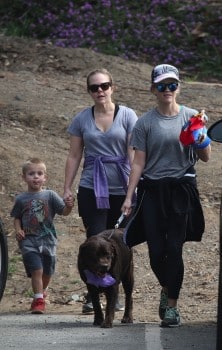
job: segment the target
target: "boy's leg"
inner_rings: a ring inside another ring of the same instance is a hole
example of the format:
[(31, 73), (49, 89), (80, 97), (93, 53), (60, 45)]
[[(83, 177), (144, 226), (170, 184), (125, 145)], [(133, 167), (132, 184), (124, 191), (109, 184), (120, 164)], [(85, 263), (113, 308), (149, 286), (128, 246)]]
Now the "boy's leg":
[(47, 275), (43, 273), (42, 277), (43, 287), (43, 298), (46, 299), (47, 297), (47, 293), (49, 284), (51, 280), (51, 276), (49, 275)]
[(42, 256), (43, 268), (42, 280), (43, 288), (43, 298), (46, 299), (47, 295), (47, 290), (53, 274), (54, 274), (55, 270), (56, 259), (55, 252), (55, 246), (49, 247), (51, 246), (45, 246), (45, 250), (47, 253)]
[[(44, 308), (41, 309), (41, 305), (39, 306), (35, 306), (35, 313), (41, 313), (36, 311), (38, 311), (42, 310), (44, 312), (45, 309), (45, 299), (47, 295), (47, 289), (50, 282), (51, 278), (55, 271), (55, 262), (56, 260), (55, 255), (47, 255), (47, 254), (41, 256), (41, 262), (43, 266), (42, 269), (38, 270), (32, 272), (32, 280), (34, 295), (34, 304), (38, 303), (39, 304), (43, 304)], [(47, 253), (54, 252), (54, 246), (52, 247), (48, 247), (48, 249), (46, 249)], [(37, 299), (36, 303), (35, 299)], [(34, 313), (33, 311), (32, 309), (32, 313)]]
[(43, 273), (42, 260), (40, 255), (36, 252), (29, 252), (23, 256), (23, 260), (28, 277), (31, 277), (31, 282), (34, 295), (34, 297), (33, 301), (31, 305), (31, 312), (33, 313), (40, 314), (44, 313), (45, 309), (45, 303), (43, 297), (43, 284), (42, 277)]
[(39, 270), (32, 271), (31, 275), (31, 279), (32, 287), (34, 295), (38, 294), (42, 294), (43, 296), (43, 269), (37, 269)]
[(39, 270), (32, 271), (31, 278), (32, 284), (32, 288), (34, 293), (34, 297), (33, 301), (31, 305), (31, 312), (34, 314), (41, 314), (45, 312), (45, 302), (43, 296), (43, 284), (42, 280), (43, 270), (41, 269), (37, 269)]
[(51, 276), (47, 275), (43, 273), (42, 277), (43, 289), (44, 290), (46, 290), (47, 289), (49, 284), (51, 280)]

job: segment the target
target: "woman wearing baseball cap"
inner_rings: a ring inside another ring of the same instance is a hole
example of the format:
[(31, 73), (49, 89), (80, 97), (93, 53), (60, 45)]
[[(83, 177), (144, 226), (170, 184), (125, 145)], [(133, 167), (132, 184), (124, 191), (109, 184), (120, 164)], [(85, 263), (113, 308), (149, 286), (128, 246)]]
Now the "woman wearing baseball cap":
[(198, 159), (206, 162), (210, 159), (211, 148), (205, 125), (207, 118), (203, 110), (200, 114), (197, 110), (179, 104), (176, 99), (180, 90), (180, 81), (178, 69), (170, 64), (161, 64), (153, 68), (151, 75), (151, 91), (156, 97), (156, 107), (151, 109), (138, 119), (133, 130), (130, 144), (135, 149), (135, 154), (130, 175), (127, 195), (122, 207), (122, 212), (129, 216), (131, 211), (133, 194), (137, 186), (137, 200), (135, 214), (125, 229), (125, 243), (131, 247), (143, 242), (147, 242), (151, 267), (161, 286), (159, 313), (161, 321), (161, 326), (166, 327), (180, 326), (180, 316), (177, 307), (177, 303), (184, 276), (184, 266), (182, 254), (184, 241), (200, 241), (204, 230), (204, 218), (197, 187), (195, 165)]

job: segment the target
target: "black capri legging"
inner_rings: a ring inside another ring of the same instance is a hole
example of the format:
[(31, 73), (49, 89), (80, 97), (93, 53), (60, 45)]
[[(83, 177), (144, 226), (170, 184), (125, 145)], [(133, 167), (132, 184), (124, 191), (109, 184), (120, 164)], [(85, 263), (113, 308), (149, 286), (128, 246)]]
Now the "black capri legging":
[[(121, 207), (125, 199), (125, 195), (110, 195), (109, 198), (110, 205), (110, 209), (97, 209), (96, 202), (95, 193), (94, 195), (94, 190), (87, 188), (83, 187), (79, 187), (77, 196), (79, 216), (81, 217), (86, 231), (87, 238), (93, 235), (95, 235), (107, 229), (113, 229), (115, 226), (117, 221), (121, 214)], [(125, 226), (127, 220), (124, 220), (121, 225), (121, 228)]]
[(144, 196), (142, 208), (142, 214), (144, 226), (149, 252), (151, 267), (159, 282), (162, 287), (168, 287), (168, 297), (174, 299), (178, 299), (183, 280), (184, 272), (184, 267), (182, 255), (184, 241), (186, 229), (186, 215), (184, 214), (178, 215), (172, 212), (167, 219), (162, 217), (158, 208), (157, 201), (148, 194)]

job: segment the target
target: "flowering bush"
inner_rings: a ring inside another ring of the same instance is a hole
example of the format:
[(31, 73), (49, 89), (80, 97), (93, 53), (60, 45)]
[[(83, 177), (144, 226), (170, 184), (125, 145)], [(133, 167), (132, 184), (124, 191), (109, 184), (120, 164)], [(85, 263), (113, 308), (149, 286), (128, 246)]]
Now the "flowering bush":
[(102, 0), (98, 1), (92, 0), (85, 1), (81, 0), (74, 1), (58, 0), (50, 1), (20, 0), (6, 1), (2, 16), (2, 25), (5, 29), (5, 33), (11, 35), (19, 34), (37, 38), (52, 42), (57, 46), (66, 47), (86, 47), (102, 53), (120, 56), (126, 59), (132, 59), (149, 63), (153, 65), (164, 62), (171, 63), (190, 71), (192, 75), (216, 75), (222, 77), (221, 59), (222, 55), (222, 8), (219, 2), (217, 7), (208, 0), (191, 0), (184, 1), (176, 0), (146, 0), (142, 1), (126, 0)]

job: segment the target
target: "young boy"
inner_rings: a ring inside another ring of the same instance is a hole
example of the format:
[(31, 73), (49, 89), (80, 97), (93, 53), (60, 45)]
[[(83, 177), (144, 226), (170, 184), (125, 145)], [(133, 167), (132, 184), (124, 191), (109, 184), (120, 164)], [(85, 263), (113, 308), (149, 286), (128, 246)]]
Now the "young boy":
[(19, 246), (21, 251), (26, 272), (28, 277), (30, 277), (34, 296), (31, 306), (31, 312), (34, 314), (42, 314), (45, 310), (45, 303), (46, 291), (52, 276), (55, 270), (57, 238), (53, 220), (56, 214), (65, 216), (69, 215), (74, 204), (74, 200), (71, 196), (64, 201), (58, 194), (51, 190), (42, 189), (47, 179), (46, 170), (46, 166), (43, 161), (37, 158), (31, 158), (26, 161), (22, 168), (22, 178), (27, 184), (27, 192), (22, 193), (17, 196), (11, 214), (14, 219), (14, 225)]

